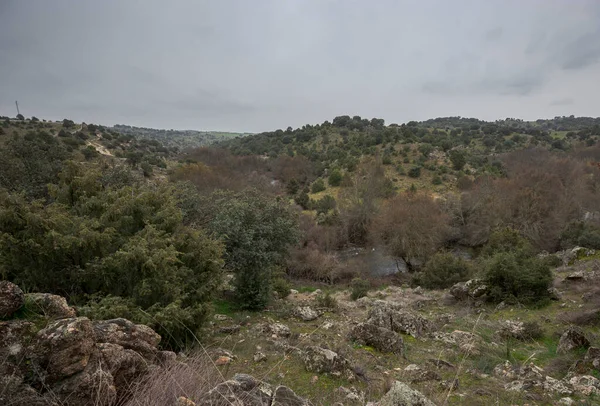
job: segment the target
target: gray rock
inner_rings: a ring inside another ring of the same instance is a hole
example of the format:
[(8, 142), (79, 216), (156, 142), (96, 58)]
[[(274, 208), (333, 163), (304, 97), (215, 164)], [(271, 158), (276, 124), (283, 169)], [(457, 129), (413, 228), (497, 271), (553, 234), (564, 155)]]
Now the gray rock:
[(557, 354), (566, 353), (574, 349), (579, 348), (587, 348), (590, 344), (589, 340), (585, 336), (584, 331), (575, 326), (571, 326), (561, 335), (557, 349)]
[(333, 373), (337, 375), (340, 374), (345, 373), (350, 370), (350, 362), (335, 352), (327, 349), (315, 346), (310, 346), (305, 348), (301, 354), (306, 370), (310, 372), (323, 373)]
[(304, 321), (311, 321), (317, 319), (319, 316), (319, 314), (309, 306), (301, 306), (296, 308), (294, 312), (296, 316), (303, 320)]
[(93, 328), (99, 343), (111, 343), (120, 345), (126, 349), (131, 349), (141, 354), (147, 358), (153, 356), (157, 353), (157, 346), (162, 338), (148, 326), (134, 323), (128, 320), (121, 318), (115, 319), (95, 322)]
[(95, 348), (95, 336), (91, 321), (84, 317), (57, 320), (37, 333), (33, 347), (32, 361), (37, 369), (42, 380), (47, 383), (57, 382), (76, 373), (83, 371), (87, 365)]
[(219, 406), (225, 404), (249, 406), (260, 406), (272, 404), (273, 392), (273, 388), (268, 384), (260, 381), (249, 375), (243, 374), (236, 374), (232, 379), (221, 383), (214, 388), (210, 390), (200, 404), (207, 406)]
[(25, 295), (25, 300), (32, 305), (30, 309), (49, 318), (55, 319), (72, 318), (76, 316), (75, 309), (69, 306), (65, 298), (60, 296), (47, 293), (30, 293)]
[(427, 334), (433, 329), (433, 325), (430, 321), (415, 313), (404, 310), (397, 304), (386, 301), (379, 300), (374, 303), (369, 312), (367, 323), (388, 329), (399, 333), (408, 334), (414, 337), (422, 336)]
[(295, 394), (291, 389), (285, 386), (278, 386), (275, 390), (272, 401), (271, 406), (310, 406), (311, 403)]
[(0, 281), (0, 318), (7, 318), (11, 316), (24, 305), (24, 294), (22, 290), (16, 285), (8, 281), (2, 280), (4, 281)]
[(378, 406), (435, 406), (435, 404), (428, 399), (420, 392), (411, 388), (402, 382), (396, 381), (391, 388), (381, 399), (378, 403)]
[(402, 337), (395, 332), (386, 328), (366, 323), (361, 323), (353, 328), (350, 333), (350, 339), (359, 343), (370, 346), (382, 352), (389, 352), (399, 354), (403, 354), (404, 348), (404, 343)]

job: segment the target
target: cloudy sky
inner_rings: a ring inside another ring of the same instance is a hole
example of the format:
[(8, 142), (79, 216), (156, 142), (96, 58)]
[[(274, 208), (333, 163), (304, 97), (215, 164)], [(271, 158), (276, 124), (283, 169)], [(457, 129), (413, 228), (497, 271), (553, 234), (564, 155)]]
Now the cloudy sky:
[(24, 115), (50, 119), (66, 118), (109, 125), (118, 123), (154, 127), (256, 132), (320, 122), (344, 114), (384, 118), (389, 123), (458, 115), (491, 120), (508, 117), (531, 119), (561, 115), (600, 116), (600, 1), (594, 0), (450, 0), (213, 0), (165, 1), (143, 0), (0, 0), (0, 115), (15, 115), (14, 100), (18, 100)]

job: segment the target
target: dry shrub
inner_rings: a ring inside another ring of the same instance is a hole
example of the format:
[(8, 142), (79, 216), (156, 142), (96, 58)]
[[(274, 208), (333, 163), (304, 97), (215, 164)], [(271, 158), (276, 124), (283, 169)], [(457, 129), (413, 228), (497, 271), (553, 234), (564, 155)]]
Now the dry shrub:
[(206, 393), (224, 380), (220, 372), (212, 362), (209, 356), (203, 353), (199, 353), (190, 357), (184, 362), (173, 362), (163, 367), (154, 369), (138, 383), (131, 388), (131, 394), (126, 402), (122, 402), (122, 406), (176, 406), (178, 397), (184, 396), (194, 401), (202, 400)]
[(334, 254), (322, 252), (316, 246), (312, 245), (302, 248), (297, 248), (292, 250), (287, 267), (288, 273), (292, 278), (306, 279), (333, 284), (349, 277), (347, 270), (340, 264), (337, 258)]

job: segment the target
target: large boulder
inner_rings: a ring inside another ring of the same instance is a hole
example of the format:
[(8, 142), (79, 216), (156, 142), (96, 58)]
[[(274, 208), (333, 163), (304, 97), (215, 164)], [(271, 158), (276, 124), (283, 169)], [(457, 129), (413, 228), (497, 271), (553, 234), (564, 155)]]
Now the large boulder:
[(460, 282), (450, 287), (449, 291), (450, 295), (454, 297), (457, 300), (475, 299), (480, 298), (487, 294), (489, 292), (489, 288), (485, 285), (483, 281), (479, 279), (473, 279), (466, 282)]
[(271, 404), (271, 400), (273, 396), (273, 390), (272, 386), (256, 379), (250, 375), (242, 374), (236, 374), (232, 379), (221, 383), (214, 388), (210, 390), (203, 400), (200, 404), (207, 406), (214, 406), (227, 404), (232, 405), (255, 406), (259, 406)]
[(402, 354), (404, 350), (404, 343), (402, 337), (395, 332), (386, 328), (377, 326), (373, 324), (364, 323), (360, 323), (353, 328), (350, 333), (350, 339), (364, 345), (370, 346), (382, 352), (389, 352), (398, 354)]
[(22, 290), (16, 285), (8, 281), (2, 280), (4, 281), (0, 281), (0, 318), (7, 318), (14, 314), (18, 310), (23, 306), (24, 302), (24, 294)]
[(377, 404), (377, 406), (436, 406), (433, 402), (428, 399), (420, 392), (411, 388), (402, 382), (396, 381), (391, 388), (381, 399)]
[(557, 354), (565, 353), (578, 348), (586, 348), (590, 346), (590, 343), (581, 329), (575, 326), (571, 326), (561, 335), (557, 349)]
[(84, 317), (57, 320), (38, 332), (32, 347), (32, 361), (39, 376), (45, 383), (57, 382), (76, 373), (84, 371), (95, 348), (95, 335), (91, 321)]
[(76, 406), (86, 406), (91, 404), (99, 406), (110, 406), (114, 404), (117, 399), (117, 391), (114, 383), (114, 379), (110, 372), (103, 367), (101, 360), (94, 355), (86, 366), (82, 371), (67, 378), (53, 385), (50, 392), (52, 398), (58, 398), (61, 405)]
[[(276, 388), (249, 375), (245, 374), (237, 374), (231, 379), (221, 383), (214, 388), (200, 401), (195, 405), (202, 406), (219, 406), (224, 405), (247, 406), (262, 406), (266, 405), (277, 406), (311, 406), (311, 403), (295, 394), (292, 390), (284, 386), (277, 386)], [(194, 403), (184, 398), (179, 404), (188, 406)]]
[(310, 346), (305, 348), (301, 355), (303, 361), (305, 365), (306, 370), (310, 372), (323, 373), (331, 373), (335, 375), (340, 375), (350, 370), (350, 365), (349, 361), (334, 351), (316, 346)]
[(300, 306), (295, 309), (294, 313), (296, 316), (304, 321), (311, 321), (316, 319), (319, 317), (319, 313), (310, 307), (308, 306)]
[(158, 351), (157, 347), (162, 337), (148, 326), (137, 324), (122, 318), (95, 322), (93, 328), (99, 343), (108, 343), (117, 344), (126, 349), (131, 349), (141, 354), (146, 358), (155, 356)]
[(379, 300), (374, 302), (369, 312), (367, 323), (388, 329), (399, 333), (408, 334), (414, 337), (418, 337), (428, 334), (433, 328), (433, 323), (418, 314), (404, 310), (400, 305), (387, 301)]
[(104, 370), (108, 371), (112, 377), (115, 386), (118, 392), (126, 390), (131, 383), (148, 371), (149, 366), (147, 361), (138, 353), (130, 349), (126, 349), (117, 344), (107, 343), (98, 343), (97, 347), (102, 365)]
[(31, 310), (35, 311), (49, 318), (55, 319), (72, 318), (76, 316), (75, 309), (69, 306), (65, 298), (60, 296), (47, 293), (30, 293), (25, 295), (25, 299), (29, 305), (31, 303)]

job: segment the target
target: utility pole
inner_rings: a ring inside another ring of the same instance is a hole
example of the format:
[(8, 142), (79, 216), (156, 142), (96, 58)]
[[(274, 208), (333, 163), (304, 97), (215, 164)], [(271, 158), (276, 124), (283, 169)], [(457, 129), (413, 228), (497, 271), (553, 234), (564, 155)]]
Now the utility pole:
[(17, 112), (18, 114), (17, 115), (21, 114), (20, 113), (18, 103), (18, 101), (15, 101)]

